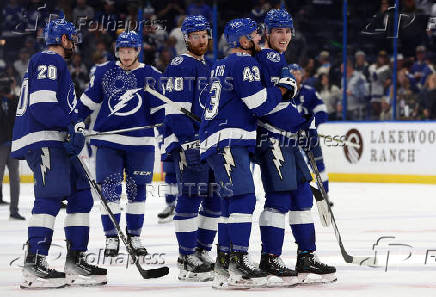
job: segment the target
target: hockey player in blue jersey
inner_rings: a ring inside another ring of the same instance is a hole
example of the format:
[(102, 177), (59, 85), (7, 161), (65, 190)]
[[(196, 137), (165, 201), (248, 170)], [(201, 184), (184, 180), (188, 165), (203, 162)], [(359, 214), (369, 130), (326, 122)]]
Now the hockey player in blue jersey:
[(279, 78), (277, 86), (263, 87), (261, 80), (260, 64), (251, 56), (260, 48), (258, 44), (260, 37), (257, 31), (257, 24), (249, 18), (231, 20), (226, 24), (224, 32), (226, 40), (232, 48), (229, 56), (222, 60), (216, 62), (212, 69), (211, 76), (211, 83), (205, 96), (205, 111), (202, 119), (200, 133), (200, 142), (201, 158), (206, 159), (212, 168), (218, 185), (220, 185), (222, 219), (218, 226), (218, 248), (213, 287), (219, 288), (227, 286), (232, 287), (251, 287), (262, 286), (267, 283), (267, 274), (249, 262), (248, 250), (252, 220), (252, 216), (255, 206), (254, 184), (250, 168), (250, 159), (255, 150), (256, 140), (257, 117), (267, 114), (282, 100), (282, 96), (289, 91), (294, 92), (296, 87), (295, 81), (287, 77)]
[[(296, 78), (298, 84), (301, 84), (301, 88), (300, 88), (298, 93), (294, 99), (294, 101), (297, 106), (298, 110), (302, 115), (309, 114), (314, 115), (315, 119), (315, 124), (317, 128), (321, 124), (327, 122), (328, 119), (327, 108), (325, 104), (322, 100), (319, 95), (314, 88), (303, 83), (303, 74), (304, 70), (297, 63), (289, 65), (291, 72)], [(323, 185), (327, 193), (329, 192), (329, 184), (328, 177), (325, 166), (322, 154), (322, 151), (319, 143), (313, 150), (314, 157), (323, 182)]]
[[(164, 110), (160, 109), (161, 102), (156, 97), (144, 92), (144, 87), (147, 83), (151, 87), (159, 86), (161, 73), (153, 67), (139, 62), (138, 57), (141, 46), (139, 35), (133, 31), (121, 33), (117, 38), (115, 48), (118, 61), (111, 61), (97, 67), (94, 75), (90, 80), (89, 87), (82, 95), (77, 107), (79, 115), (83, 120), (91, 114), (90, 129), (96, 132), (105, 132), (114, 130), (145, 126), (155, 125), (162, 122)], [(140, 237), (144, 220), (144, 211), (146, 196), (146, 184), (151, 183), (153, 174), (155, 141), (154, 129), (150, 128), (129, 132), (91, 136), (90, 144), (97, 147), (95, 160), (96, 176), (96, 181), (101, 185), (103, 194), (109, 201), (109, 205), (118, 222), (120, 221), (120, 197), (122, 188), (121, 184), (126, 174), (126, 190), (128, 200), (126, 210), (126, 232), (131, 241), (137, 255), (144, 256), (148, 254), (141, 242)], [(119, 254), (119, 240), (117, 232), (107, 213), (102, 207), (101, 219), (106, 238), (105, 256), (113, 257)]]
[[(317, 141), (316, 130), (311, 127), (313, 117), (302, 117), (293, 102), (281, 102), (275, 109), (260, 119), (258, 133), (258, 142), (256, 154), (256, 161), (260, 164), (262, 181), (266, 195), (265, 205), (259, 220), (262, 243), (262, 253), (259, 268), (271, 274), (282, 278), (283, 282), (276, 284), (280, 286), (295, 285), (298, 281), (305, 282), (309, 280), (307, 273), (317, 274), (316, 279), (334, 279), (335, 268), (326, 265), (318, 261), (314, 253), (316, 249), (315, 240), (315, 230), (310, 210), (313, 203), (313, 199), (309, 184), (312, 178), (297, 144), (299, 130), (304, 130), (308, 138), (304, 139), (305, 149), (312, 150)], [(263, 80), (267, 87), (276, 83), (281, 72), (285, 71), (290, 72), (283, 54), (292, 38), (293, 26), (292, 18), (285, 9), (273, 9), (268, 12), (265, 18), (265, 27), (266, 47), (255, 56), (260, 65)], [(280, 258), (284, 239), (285, 217), (288, 212), (290, 225), (298, 247), (296, 271), (288, 268)], [(295, 98), (297, 91), (290, 95)]]
[[(165, 122), (166, 133), (164, 139), (164, 155), (173, 158), (179, 192), (177, 199), (174, 220), (176, 236), (179, 247), (178, 267), (180, 271), (178, 276), (179, 280), (196, 281), (208, 281), (212, 279), (213, 261), (209, 256), (216, 233), (220, 214), (220, 202), (219, 197), (209, 190), (209, 183), (213, 181), (213, 173), (206, 162), (200, 162), (199, 139), (198, 133), (200, 125), (175, 109), (170, 105), (166, 105), (165, 114)], [(210, 67), (206, 64), (204, 57), (210, 37), (210, 26), (207, 20), (202, 16), (188, 16), (184, 21), (181, 28), (187, 47), (187, 52), (173, 59), (163, 75), (163, 86), (165, 95), (173, 101), (200, 117), (204, 111), (199, 100), (201, 90), (206, 84), (210, 74)]]
[[(84, 136), (78, 131), (85, 126), (77, 116), (75, 109), (77, 103), (72, 80), (65, 61), (72, 55), (76, 38), (76, 30), (73, 24), (61, 19), (47, 23), (44, 33), (45, 41), (48, 49), (34, 55), (30, 61), (22, 84), (20, 101), (18, 106), (13, 134), (12, 154), (14, 158), (25, 159), (33, 172), (35, 181), (34, 190), (35, 199), (31, 219), (29, 220), (27, 249), (23, 270), (23, 282), (20, 288), (49, 288), (62, 287), (68, 284), (85, 285), (106, 284), (106, 270), (86, 263), (84, 253), (87, 249), (89, 237), (89, 213), (93, 205), (93, 201), (90, 191), (89, 183), (77, 158), (84, 145)], [(68, 252), (63, 272), (48, 268), (46, 260), (52, 239), (55, 220), (63, 200), (67, 200), (68, 204), (66, 209), (67, 215), (64, 222), (64, 228)], [(70, 141), (64, 142), (68, 132)]]

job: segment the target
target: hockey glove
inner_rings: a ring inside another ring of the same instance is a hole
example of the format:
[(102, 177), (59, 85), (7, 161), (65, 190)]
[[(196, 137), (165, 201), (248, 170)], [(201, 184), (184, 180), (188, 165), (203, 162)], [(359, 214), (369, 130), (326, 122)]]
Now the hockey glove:
[(83, 122), (79, 122), (74, 125), (73, 124), (69, 125), (68, 130), (69, 134), (68, 137), (64, 143), (64, 147), (68, 155), (72, 157), (73, 156), (77, 156), (82, 150), (84, 146), (85, 142), (85, 138), (83, 134), (85, 128), (85, 124)]
[(201, 161), (200, 158), (200, 145), (199, 140), (193, 140), (195, 141), (188, 142), (182, 145), (183, 152), (185, 156), (187, 166), (195, 166), (199, 165)]
[(287, 93), (283, 96), (283, 99), (290, 100), (296, 96), (298, 91), (298, 88), (296, 80), (294, 76), (291, 72), (288, 66), (284, 66), (281, 71), (281, 76), (277, 84), (277, 86), (282, 87), (287, 89)]

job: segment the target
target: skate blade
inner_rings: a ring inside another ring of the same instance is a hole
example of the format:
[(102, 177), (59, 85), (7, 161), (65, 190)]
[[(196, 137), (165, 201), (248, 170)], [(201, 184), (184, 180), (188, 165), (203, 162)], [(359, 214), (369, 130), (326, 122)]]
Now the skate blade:
[(309, 273), (299, 273), (298, 276), (299, 285), (323, 284), (331, 283), (337, 281), (337, 278), (335, 273), (321, 275), (317, 274)]
[(282, 288), (287, 288), (296, 286), (299, 282), (299, 281), (297, 276), (281, 277), (273, 275), (269, 275), (267, 278), (268, 281), (266, 286), (269, 288), (279, 287)]
[(213, 276), (211, 272), (197, 273), (185, 270), (180, 270), (178, 278), (180, 281), (195, 282), (206, 282), (211, 281), (213, 280)]
[(79, 275), (66, 275), (66, 284), (70, 286), (98, 286), (107, 284), (107, 275), (95, 275), (91, 276)]
[(56, 289), (63, 288), (67, 286), (65, 278), (59, 278), (45, 279), (37, 277), (35, 277), (31, 279), (26, 279), (20, 284), (20, 288), (23, 289), (31, 290), (52, 289)]
[(229, 288), (236, 288), (243, 289), (258, 288), (267, 287), (268, 281), (267, 277), (263, 277), (255, 278), (245, 279), (240, 275), (234, 275), (230, 274), (230, 276), (228, 280), (228, 284)]
[(229, 275), (224, 275), (216, 273), (214, 273), (214, 278), (212, 282), (212, 287), (213, 289), (222, 290), (245, 290), (250, 288), (246, 287), (248, 288), (240, 287), (235, 287), (229, 286), (228, 279), (229, 279)]

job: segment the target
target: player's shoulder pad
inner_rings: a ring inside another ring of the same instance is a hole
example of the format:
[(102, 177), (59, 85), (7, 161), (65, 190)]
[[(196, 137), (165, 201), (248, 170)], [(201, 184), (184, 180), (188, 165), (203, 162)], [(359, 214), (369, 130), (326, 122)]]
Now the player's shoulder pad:
[(177, 56), (171, 61), (166, 70), (165, 73), (172, 75), (177, 74), (182, 75), (186, 74), (190, 74), (195, 67), (195, 62), (194, 58), (192, 58), (185, 54), (184, 54)]
[(107, 61), (107, 62), (97, 65), (96, 64), (94, 75), (95, 76), (97, 77), (103, 75), (107, 71), (117, 65), (115, 63), (114, 61)]
[(31, 61), (36, 65), (54, 65), (58, 67), (58, 68), (62, 66), (65, 67), (66, 65), (66, 61), (58, 54), (52, 51), (46, 50), (41, 52), (37, 53), (32, 56)]
[(245, 53), (236, 53), (236, 56), (237, 58), (233, 60), (233, 63), (242, 67), (253, 65), (254, 65), (258, 66), (259, 64), (255, 57)]
[(281, 60), (281, 54), (276, 51), (272, 49), (267, 48), (263, 48), (258, 54), (261, 59), (271, 63), (279, 63)]

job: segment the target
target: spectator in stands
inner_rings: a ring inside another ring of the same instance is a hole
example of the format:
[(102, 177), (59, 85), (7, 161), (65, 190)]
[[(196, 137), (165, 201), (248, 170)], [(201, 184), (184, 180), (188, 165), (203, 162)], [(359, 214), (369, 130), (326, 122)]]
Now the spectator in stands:
[(115, 35), (115, 33), (117, 29), (117, 23), (119, 19), (119, 15), (117, 13), (116, 15), (115, 6), (115, 1), (113, 0), (104, 0), (104, 10), (96, 14), (95, 19), (101, 27), (98, 28), (102, 28), (105, 32), (106, 30), (113, 38)]
[[(366, 104), (365, 99), (366, 94), (367, 96), (366, 82), (365, 78), (361, 72), (354, 71), (354, 67), (352, 61), (348, 59), (347, 64), (346, 76), (347, 78), (347, 87), (346, 91), (347, 97), (347, 116), (346, 120), (363, 120), (365, 117)], [(342, 103), (340, 103), (339, 110), (343, 109)], [(343, 63), (341, 66), (341, 70), (343, 73), (344, 69)]]
[(12, 132), (15, 119), (15, 115), (18, 103), (18, 97), (13, 95), (11, 86), (13, 82), (11, 78), (4, 76), (0, 78), (0, 159), (0, 180), (2, 183), (6, 165), (8, 167), (10, 188), (10, 218), (17, 220), (25, 220), (25, 218), (20, 215), (18, 211), (19, 192), (20, 190), (19, 163), (18, 159), (14, 159), (10, 156), (11, 148)]
[(186, 14), (185, 13), (183, 7), (182, 8), (178, 0), (161, 0), (158, 2), (162, 2), (165, 3), (166, 1), (166, 6), (158, 11), (157, 16), (158, 19), (163, 21), (163, 25), (165, 26), (167, 31), (170, 32), (176, 25), (176, 18), (180, 15)]
[(318, 59), (318, 61), (320, 65), (317, 69), (316, 74), (316, 76), (320, 76), (323, 73), (328, 74), (330, 69), (330, 55), (328, 51), (323, 51), (319, 54)]
[(355, 53), (355, 66), (354, 64), (355, 71), (359, 71), (360, 72), (364, 75), (367, 80), (369, 79), (369, 65), (367, 61), (366, 60), (366, 54), (362, 51), (360, 50)]
[(421, 107), (422, 105), (423, 113), (423, 118), (425, 119), (432, 120), (436, 120), (436, 74), (432, 73), (434, 74), (429, 75), (428, 77), (426, 86), (420, 94), (419, 96), (419, 100)]
[(25, 50), (24, 48), (19, 51), (19, 59), (17, 59), (14, 63), (14, 67), (15, 69), (18, 73), (20, 78), (20, 82), (21, 82), (27, 69), (28, 64), (30, 56), (26, 49)]
[(103, 53), (99, 53), (97, 52), (93, 54), (92, 59), (94, 64), (91, 68), (89, 72), (89, 77), (92, 77), (94, 74), (97, 66), (98, 66), (108, 61), (107, 57), (108, 56)]
[(416, 49), (416, 61), (413, 65), (410, 72), (414, 77), (415, 78), (416, 86), (418, 90), (421, 90), (428, 77), (432, 72), (431, 68), (429, 66), (425, 61), (426, 57), (426, 47), (424, 46), (417, 46)]
[(263, 23), (266, 14), (270, 8), (270, 4), (265, 0), (256, 0), (254, 6), (250, 13), (250, 18), (257, 22), (258, 23)]
[(204, 4), (204, 0), (193, 0), (191, 4), (187, 7), (186, 14), (189, 15), (201, 15), (205, 17), (210, 23), (212, 19), (212, 10), (210, 6), (205, 3)]
[[(83, 43), (80, 46), (82, 50), (87, 52), (94, 53), (102, 50), (103, 47), (106, 52), (110, 49), (112, 50), (112, 41), (114, 40), (107, 30), (103, 28), (105, 27), (101, 24), (96, 28), (94, 28), (87, 33), (84, 37)], [(83, 55), (83, 61), (87, 66), (89, 68), (94, 64), (92, 59), (92, 55)]]
[(23, 39), (22, 35), (14, 33), (17, 31), (24, 32), (25, 28), (25, 12), (24, 8), (20, 5), (18, 0), (9, 0), (2, 10), (2, 16), (0, 20), (1, 23), (2, 37), (5, 40), (4, 57), (6, 61), (13, 61), (17, 56), (17, 49), (22, 45)]
[(169, 35), (169, 39), (168, 42), (170, 47), (174, 48), (174, 53), (175, 55), (179, 55), (185, 52), (186, 52), (186, 46), (185, 41), (183, 35), (181, 31), (181, 26), (186, 16), (182, 15), (178, 18), (178, 22), (177, 27), (172, 30)]
[[(406, 69), (401, 69), (403, 70), (398, 71), (397, 80), (397, 86), (398, 84), (397, 93), (397, 116), (398, 120), (414, 120), (418, 119), (419, 106), (417, 94), (413, 92), (410, 86), (410, 82), (406, 75), (407, 71)], [(393, 87), (391, 87), (391, 99), (392, 97)]]
[(337, 86), (330, 83), (329, 80), (329, 75), (323, 72), (319, 77), (316, 85), (315, 86), (316, 91), (317, 91), (325, 104), (327, 108), (328, 120), (332, 121), (340, 119), (339, 111), (342, 96), (340, 90)]
[(159, 51), (166, 45), (168, 38), (167, 32), (162, 28), (160, 24), (152, 24), (144, 26), (143, 34), (143, 45), (144, 63), (150, 65), (155, 65), (158, 58)]
[[(85, 0), (76, 0), (76, 6), (73, 10), (73, 21), (79, 23), (80, 18), (81, 19), (86, 20), (86, 22), (87, 22), (93, 19), (95, 14), (94, 10), (91, 6), (87, 5), (87, 1)], [(80, 29), (84, 29), (86, 28), (82, 28)]]
[(387, 54), (385, 51), (379, 51), (376, 62), (369, 67), (370, 87), (371, 119), (375, 120), (379, 119), (382, 112), (390, 102), (389, 97), (385, 95), (390, 86), (392, 81), (391, 79), (392, 75)]
[(170, 50), (166, 47), (164, 47), (160, 52), (157, 60), (155, 64), (156, 64), (156, 68), (162, 72), (164, 72), (167, 67), (171, 61), (172, 58)]
[(33, 36), (29, 36), (25, 38), (24, 46), (23, 49), (25, 49), (29, 55), (30, 56), (31, 56), (35, 53), (39, 51), (40, 51), (40, 49), (37, 44), (35, 39)]
[(315, 60), (311, 58), (307, 60), (303, 67), (304, 71), (304, 76), (303, 80), (304, 84), (314, 87), (317, 81), (317, 79), (315, 76)]
[(72, 57), (72, 61), (69, 66), (69, 70), (71, 74), (71, 76), (75, 86), (76, 96), (79, 97), (82, 95), (83, 91), (87, 88), (88, 78), (88, 73), (87, 69), (83, 63), (82, 64), (82, 59), (80, 54), (76, 54)]

